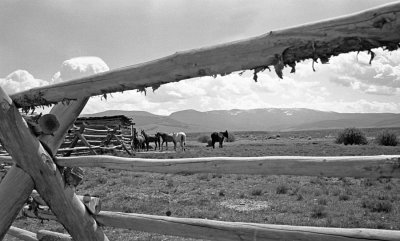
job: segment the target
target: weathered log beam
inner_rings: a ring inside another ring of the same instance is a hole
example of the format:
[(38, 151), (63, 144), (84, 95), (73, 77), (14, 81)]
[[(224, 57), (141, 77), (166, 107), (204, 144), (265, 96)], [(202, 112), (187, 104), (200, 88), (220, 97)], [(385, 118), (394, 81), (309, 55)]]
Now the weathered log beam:
[[(101, 199), (97, 197), (93, 197), (89, 195), (77, 195), (78, 198), (86, 207), (92, 214), (96, 214), (100, 212), (101, 208)], [(33, 192), (32, 190), (31, 196), (38, 204), (43, 206), (47, 206), (47, 204), (41, 197), (39, 193), (35, 190)]]
[(8, 234), (21, 240), (26, 241), (37, 241), (39, 240), (35, 237), (38, 236), (34, 233), (26, 230), (11, 226), (8, 232)]
[[(11, 155), (17, 164), (34, 179), (36, 188), (48, 204), (64, 226), (77, 241), (82, 240), (108, 240), (94, 220), (86, 210), (74, 193), (74, 189), (65, 184), (60, 173), (57, 169), (50, 154), (44, 149), (42, 145), (31, 133), (26, 123), (11, 100), (0, 86), (0, 139), (3, 145)], [(60, 142), (57, 138), (49, 144)], [(51, 152), (54, 151), (49, 148), (46, 148)], [(3, 226), (0, 231), (5, 231)], [(60, 134), (65, 135), (66, 131)]]
[[(70, 144), (69, 148), (73, 149), (78, 142), (79, 138), (80, 137), (76, 134), (78, 133), (82, 134), (84, 132), (85, 126), (86, 125), (82, 125), (79, 129), (80, 130), (75, 130), (75, 134), (73, 139)], [(72, 151), (68, 151), (68, 152), (64, 154), (64, 156), (68, 156), (70, 155)]]
[(97, 154), (94, 149), (93, 149), (91, 145), (81, 133), (77, 132), (76, 134), (81, 141), (83, 143), (84, 143), (85, 146), (89, 148), (89, 150), (92, 154), (97, 155)]
[(381, 177), (383, 176), (400, 178), (400, 155), (364, 156), (313, 157), (301, 156), (277, 156), (255, 157), (214, 157), (192, 158), (166, 159), (130, 158), (107, 156), (98, 156), (63, 157), (57, 159), (57, 163), (62, 166), (99, 167), (126, 170), (138, 172), (179, 173), (216, 173), (239, 174), (280, 175), (313, 176), (352, 177)]
[(23, 170), (18, 167), (13, 166), (8, 172), (0, 184), (0, 240), (3, 239), (7, 231), (18, 214), (28, 197), (34, 187), (33, 179)]
[(300, 241), (318, 241), (322, 240), (327, 241), (384, 241), (396, 241), (400, 240), (400, 231), (367, 229), (354, 229), (334, 228), (312, 227), (264, 224), (233, 222), (227, 222), (199, 219), (179, 218), (139, 214), (132, 214), (101, 211), (95, 218), (100, 224), (117, 228), (122, 228), (140, 231), (200, 239), (233, 241), (235, 240), (242, 241), (246, 240), (250, 241), (257, 240), (274, 240), (279, 241), (283, 240)]
[(37, 233), (37, 237), (39, 241), (72, 241), (72, 237), (69, 235), (61, 233), (54, 232), (46, 230), (39, 230)]
[[(400, 237), (400, 231), (368, 229), (354, 229), (336, 228), (314, 227), (265, 224), (234, 222), (217, 221), (204, 219), (182, 218), (160, 216), (143, 214), (102, 211), (95, 216), (97, 222), (103, 226), (128, 229), (139, 231), (199, 239), (220, 240), (250, 240), (275, 240), (279, 241), (284, 240), (297, 240), (302, 241), (307, 240), (311, 241), (315, 240), (334, 241), (398, 241)], [(39, 210), (37, 215), (25, 209), (24, 214), (32, 218), (42, 218), (50, 220), (57, 220), (57, 218), (48, 211), (44, 210)]]
[(22, 215), (26, 217), (38, 219), (43, 220), (52, 220), (56, 221), (58, 220), (56, 216), (48, 209), (44, 209), (32, 210), (27, 207), (24, 207), (22, 210)]
[(397, 49), (400, 38), (400, 2), (396, 2), (354, 14), (336, 18), (276, 31), (271, 31), (266, 34), (257, 37), (210, 47), (181, 52), (156, 60), (106, 72), (64, 83), (41, 87), (14, 94), (12, 98), (19, 107), (27, 108), (39, 105), (46, 105), (69, 99), (73, 100), (78, 98), (134, 89), (142, 90), (146, 87), (157, 89), (160, 85), (196, 77), (221, 75), (225, 75), (236, 71), (252, 69), (256, 72), (264, 69), (269, 66), (275, 66), (275, 70), (280, 77), (284, 65), (292, 66), (297, 62), (307, 59), (320, 59), (323, 64), (332, 56), (353, 51), (365, 51), (373, 48), (384, 47), (390, 50)]

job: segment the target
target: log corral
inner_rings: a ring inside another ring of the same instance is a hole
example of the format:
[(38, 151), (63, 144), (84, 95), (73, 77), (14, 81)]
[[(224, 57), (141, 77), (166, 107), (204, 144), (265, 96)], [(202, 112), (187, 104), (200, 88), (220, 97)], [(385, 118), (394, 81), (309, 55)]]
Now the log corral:
[(78, 117), (73, 126), (68, 132), (68, 134), (65, 138), (64, 142), (58, 152), (59, 155), (67, 156), (71, 155), (94, 154), (110, 152), (112, 153), (116, 150), (123, 150), (130, 154), (132, 136), (131, 136), (133, 125), (132, 118), (122, 115), (118, 115), (114, 116), (90, 117)]
[[(0, 240), (7, 233), (23, 240), (70, 240), (81, 241), (94, 240), (99, 241), (108, 240), (99, 225), (195, 238), (218, 240), (385, 240), (400, 241), (400, 231), (387, 230), (302, 227), (266, 224), (259, 224), (165, 217), (140, 214), (129, 214), (100, 211), (100, 199), (93, 197), (76, 195), (74, 182), (79, 183), (79, 172), (76, 172), (78, 179), (71, 180), (71, 171), (65, 171), (78, 166), (99, 166), (107, 168), (168, 173), (187, 172), (204, 172), (295, 175), (373, 177), (400, 177), (400, 156), (339, 157), (311, 157), (205, 158), (161, 160), (130, 159), (105, 156), (54, 158), (70, 128), (76, 133), (68, 145), (75, 145), (80, 139), (91, 152), (97, 153), (85, 137), (97, 138), (101, 135), (108, 135), (99, 145), (110, 142), (113, 134), (118, 142), (123, 142), (124, 136), (114, 127), (99, 133), (84, 133), (85, 125), (76, 128), (71, 127), (91, 96), (108, 94), (114, 92), (136, 89), (143, 92), (148, 87), (155, 89), (164, 84), (197, 77), (223, 75), (242, 70), (254, 70), (254, 80), (257, 80), (257, 73), (273, 66), (277, 75), (282, 78), (282, 68), (289, 66), (295, 73), (295, 64), (306, 59), (327, 63), (330, 57), (353, 51), (369, 51), (372, 60), (374, 56), (372, 49), (382, 47), (390, 51), (398, 49), (400, 40), (400, 2), (389, 4), (355, 14), (281, 30), (274, 30), (257, 37), (210, 47), (181, 52), (149, 62), (118, 69), (71, 81), (35, 88), (8, 96), (0, 86), (0, 141), (11, 157), (0, 156), (1, 161), (15, 163), (0, 184)], [(36, 234), (10, 226), (28, 198), (33, 193), (35, 205), (47, 205), (42, 209), (26, 209), (26, 215), (58, 220), (71, 236), (42, 230)], [(22, 117), (18, 108), (25, 110), (56, 103), (49, 114), (42, 122), (27, 123)], [(34, 187), (38, 193), (33, 192)]]

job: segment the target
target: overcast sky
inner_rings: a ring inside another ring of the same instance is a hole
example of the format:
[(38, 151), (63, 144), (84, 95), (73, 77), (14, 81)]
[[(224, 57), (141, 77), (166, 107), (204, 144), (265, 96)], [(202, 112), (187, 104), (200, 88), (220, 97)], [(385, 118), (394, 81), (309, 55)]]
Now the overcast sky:
[[(258, 1), (244, 0), (161, 0), (157, 1), (109, 0), (87, 0), (83, 1), (61, 0), (1, 0), (0, 5), (0, 85), (11, 93), (34, 87), (135, 64), (159, 58), (177, 52), (256, 36), (275, 30), (355, 12), (390, 2), (382, 0), (262, 0)], [(195, 109), (201, 111), (220, 109), (241, 109), (283, 107), (309, 108), (328, 111), (349, 112), (391, 112), (400, 113), (400, 51), (386, 52), (376, 49), (377, 56), (372, 65), (368, 65), (369, 55), (351, 53), (332, 58), (329, 65), (316, 64), (316, 72), (312, 71), (311, 62), (299, 63), (294, 75), (285, 70), (283, 81), (269, 71), (259, 74), (259, 81), (255, 84), (249, 71), (240, 76), (236, 74), (216, 78), (208, 77), (192, 79), (162, 86), (154, 94), (149, 90), (146, 95), (132, 91), (116, 94), (106, 101), (94, 96), (85, 109), (86, 114), (110, 109), (143, 110), (158, 114), (165, 114), (184, 109)]]

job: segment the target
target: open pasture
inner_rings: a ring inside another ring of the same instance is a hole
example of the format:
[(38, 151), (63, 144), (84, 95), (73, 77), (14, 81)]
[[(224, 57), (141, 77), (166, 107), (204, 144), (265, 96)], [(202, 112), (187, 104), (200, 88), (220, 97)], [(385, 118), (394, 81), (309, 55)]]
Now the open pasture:
[[(166, 216), (169, 211), (172, 217), (181, 217), (274, 224), (354, 228), (394, 229), (400, 230), (399, 216), (400, 212), (400, 179), (345, 178), (294, 176), (272, 176), (206, 173), (198, 174), (181, 173), (173, 174), (141, 173), (97, 168), (85, 168), (85, 179), (76, 192), (81, 195), (88, 194), (100, 197), (102, 201), (102, 210), (159, 215)], [(400, 147), (384, 147), (376, 144), (371, 140), (380, 130), (366, 129), (365, 133), (370, 141), (368, 145), (360, 146), (347, 146), (334, 144), (335, 130), (271, 133), (263, 132), (235, 132), (235, 142), (224, 143), (224, 148), (207, 147), (205, 143), (199, 143), (196, 138), (207, 133), (188, 133), (186, 152), (177, 151), (162, 153), (153, 151), (137, 153), (136, 157), (153, 158), (173, 158), (219, 156), (274, 156), (278, 155), (325, 156), (399, 154)], [(190, 240), (182, 238), (104, 227), (106, 234), (112, 240)], [(65, 232), (61, 225), (53, 221), (40, 221), (28, 218), (20, 217), (13, 225), (30, 230), (46, 229), (58, 232)], [(272, 136), (276, 139), (268, 138)]]

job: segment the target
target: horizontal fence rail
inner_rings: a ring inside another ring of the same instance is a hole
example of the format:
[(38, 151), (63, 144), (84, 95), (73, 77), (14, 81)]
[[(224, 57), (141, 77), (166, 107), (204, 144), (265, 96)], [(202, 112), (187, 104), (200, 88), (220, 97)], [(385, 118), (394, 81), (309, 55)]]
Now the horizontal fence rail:
[[(241, 241), (265, 240), (278, 241), (284, 240), (315, 241), (396, 241), (400, 240), (400, 231), (353, 228), (335, 228), (281, 225), (218, 221), (192, 218), (181, 218), (142, 214), (102, 211), (94, 216), (99, 225), (111, 227), (127, 229), (146, 232), (200, 239), (228, 241), (232, 241), (236, 240)], [(31, 211), (24, 209), (24, 213), (27, 217), (51, 220), (58, 220), (49, 210), (39, 210), (36, 215)]]
[(85, 97), (135, 89), (144, 91), (145, 87), (152, 87), (153, 91), (163, 84), (198, 77), (207, 76), (224, 75), (237, 71), (253, 69), (255, 73), (273, 65), (276, 73), (282, 78), (282, 70), (285, 65), (293, 66), (293, 71), (295, 63), (307, 59), (320, 59), (322, 63), (328, 62), (329, 58), (336, 55), (353, 51), (366, 51), (373, 48), (386, 47), (390, 50), (396, 50), (400, 41), (400, 2), (389, 4), (354, 14), (303, 25), (282, 30), (272, 31), (257, 37), (210, 47), (181, 52), (156, 60), (110, 71), (71, 81), (32, 89), (11, 95), (12, 100), (20, 107), (29, 108), (40, 105), (47, 105), (53, 103)]
[[(400, 177), (400, 156), (328, 157), (220, 157), (173, 159), (164, 160), (154, 159), (123, 158), (104, 156), (70, 157), (53, 159), (25, 126), (26, 124), (20, 117), (6, 94), (2, 93), (5, 101), (2, 106), (2, 143), (8, 144), (8, 149), (22, 170), (25, 178), (33, 177), (34, 181), (27, 179), (23, 196), (31, 191), (35, 185), (51, 207), (59, 220), (76, 240), (108, 240), (95, 221), (103, 225), (187, 237), (223, 240), (338, 240), (342, 241), (359, 240), (400, 240), (400, 231), (383, 230), (310, 227), (230, 222), (108, 212), (104, 211), (93, 215), (89, 212), (75, 194), (73, 189), (66, 186), (53, 161), (62, 166), (100, 167), (145, 172), (174, 173), (197, 173), (206, 172), (275, 175), (293, 175), (349, 177)], [(354, 14), (277, 31), (272, 31), (257, 37), (210, 47), (181, 52), (149, 62), (118, 69), (63, 83), (40, 87), (14, 94), (11, 97), (17, 107), (28, 109), (36, 106), (76, 100), (81, 102), (74, 111), (76, 115), (63, 117), (75, 119), (84, 106), (88, 97), (121, 91), (135, 89), (142, 91), (147, 87), (157, 88), (164, 84), (197, 77), (223, 75), (242, 70), (254, 70), (254, 80), (257, 81), (257, 73), (273, 65), (277, 75), (282, 79), (282, 71), (285, 66), (291, 66), (294, 73), (296, 62), (308, 59), (327, 63), (330, 57), (353, 51), (369, 51), (373, 48), (384, 47), (390, 51), (396, 50), (400, 41), (400, 1)], [(4, 221), (4, 213), (0, 219), (0, 240), (9, 226), (17, 209), (9, 211), (12, 205), (3, 199), (2, 204), (11, 216)], [(48, 149), (55, 153), (66, 131), (60, 131), (55, 139), (43, 137), (41, 141), (48, 144)], [(31, 232), (13, 227), (8, 232), (27, 240), (37, 240)], [(42, 235), (70, 240), (70, 236), (43, 231)], [(2, 183), (3, 190), (9, 193), (12, 186), (7, 181)], [(0, 156), (0, 160), (10, 161), (11, 157)], [(6, 177), (10, 179), (18, 177), (8, 173)], [(23, 203), (16, 205), (13, 200), (14, 207), (22, 207)], [(51, 211), (48, 217), (56, 218)], [(11, 170), (16, 172), (17, 168), (15, 165)], [(5, 112), (11, 105), (12, 111)], [(70, 125), (70, 119), (64, 125)], [(371, 51), (371, 61), (374, 56)]]
[(351, 229), (335, 228), (313, 227), (265, 224), (248, 223), (238, 222), (227, 222), (210, 220), (186, 218), (178, 218), (161, 216), (138, 214), (132, 214), (101, 211), (95, 218), (100, 224), (117, 228), (125, 228), (140, 231), (202, 239), (231, 241), (235, 240), (242, 241), (246, 240), (250, 241), (257, 240), (272, 240), (276, 241), (289, 240), (318, 241), (322, 240), (327, 241), (368, 241), (375, 240), (396, 241), (400, 240), (400, 231), (381, 230), (369, 229)]
[(35, 233), (16, 227), (12, 226), (9, 229), (7, 234), (8, 234), (21, 240), (28, 241), (38, 241), (37, 236)]
[[(345, 177), (389, 177), (400, 178), (400, 155), (357, 156), (311, 157), (313, 156), (277, 156), (255, 157), (215, 157), (193, 158), (164, 159), (130, 158), (100, 155), (95, 156), (58, 157), (56, 161), (58, 165), (68, 167), (99, 167), (140, 172), (173, 173), (215, 173), (238, 174), (279, 175), (314, 176)], [(10, 163), (13, 159), (8, 156), (0, 156), (0, 162), (5, 163)]]
[[(102, 155), (104, 156), (97, 156), (61, 157), (57, 159), (57, 164), (62, 166), (95, 167), (126, 170), (138, 172), (179, 173), (212, 173), (245, 174), (280, 175), (315, 176), (348, 177), (391, 177), (400, 178), (400, 155), (360, 156), (315, 157), (301, 156), (277, 156), (255, 157), (212, 157), (196, 158), (162, 159), (128, 158)], [(6, 157), (0, 157), (0, 160), (6, 160)]]

